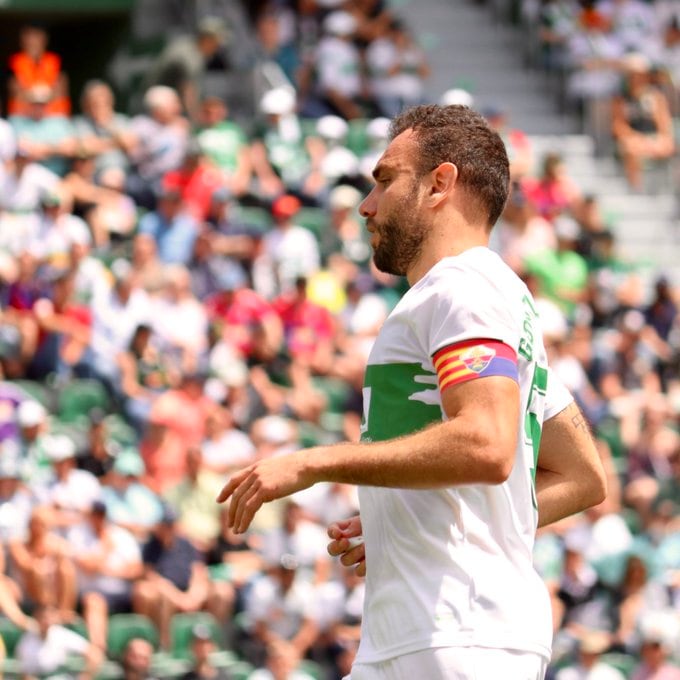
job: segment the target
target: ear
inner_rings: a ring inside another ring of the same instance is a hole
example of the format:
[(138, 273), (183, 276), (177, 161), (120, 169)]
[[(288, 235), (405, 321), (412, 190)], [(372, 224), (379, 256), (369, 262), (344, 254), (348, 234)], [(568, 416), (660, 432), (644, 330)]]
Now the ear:
[(431, 181), (427, 198), (427, 201), (432, 208), (444, 201), (450, 196), (454, 189), (458, 178), (458, 169), (456, 165), (450, 162), (445, 162), (436, 167), (430, 174)]

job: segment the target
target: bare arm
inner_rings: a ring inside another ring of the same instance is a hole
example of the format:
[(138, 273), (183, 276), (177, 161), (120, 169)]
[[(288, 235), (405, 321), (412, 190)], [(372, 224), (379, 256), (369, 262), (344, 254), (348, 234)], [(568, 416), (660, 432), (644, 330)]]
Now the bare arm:
[(346, 443), (303, 450), (291, 455), (261, 460), (233, 476), (217, 498), (220, 503), (232, 498), (229, 508), (229, 523), (239, 534), (246, 530), (259, 507), (264, 503), (324, 481), (397, 488), (427, 489), (474, 483), (499, 484), (506, 480), (512, 468), (518, 434), (519, 412), (519, 388), (515, 382), (505, 377), (489, 377), (460, 384), (443, 391), (442, 402), (450, 420), (435, 424), (415, 433), (387, 441), (370, 443)]
[(600, 503), (606, 498), (606, 476), (601, 460), (585, 419), (574, 401), (569, 406), (552, 418), (546, 421), (543, 426), (536, 478), (536, 487), (539, 515), (539, 526), (546, 525)]

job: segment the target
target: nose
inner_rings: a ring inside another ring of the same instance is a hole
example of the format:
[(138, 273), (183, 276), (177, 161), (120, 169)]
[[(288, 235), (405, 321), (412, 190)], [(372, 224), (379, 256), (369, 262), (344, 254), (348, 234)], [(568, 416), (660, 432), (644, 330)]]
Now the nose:
[(365, 198), (361, 203), (359, 207), (359, 213), (363, 218), (367, 218), (375, 215), (376, 212), (377, 202), (374, 195), (375, 189), (373, 189)]

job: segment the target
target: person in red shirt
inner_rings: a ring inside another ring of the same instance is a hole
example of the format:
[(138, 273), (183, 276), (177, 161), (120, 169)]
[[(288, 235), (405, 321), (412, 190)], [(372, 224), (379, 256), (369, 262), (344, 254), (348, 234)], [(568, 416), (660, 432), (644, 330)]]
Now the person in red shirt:
[(182, 164), (178, 169), (167, 172), (162, 179), (163, 188), (169, 190), (175, 190), (179, 192), (185, 209), (200, 221), (205, 221), (210, 213), (213, 195), (216, 191), (224, 186), (224, 178), (220, 170), (206, 157), (197, 141), (193, 140), (189, 145), (185, 154)]
[(334, 340), (336, 328), (332, 315), (327, 309), (308, 299), (306, 290), (307, 278), (297, 277), (294, 288), (278, 297), (273, 304), (283, 324), (286, 347), (294, 362), (298, 362), (308, 367), (315, 373), (324, 375), (328, 373), (332, 367), (334, 352)]
[(266, 360), (273, 358), (278, 352), (282, 342), (283, 332), (281, 321), (271, 304), (254, 291), (246, 286), (245, 276), (237, 269), (227, 269), (219, 282), (220, 290), (206, 300), (205, 305), (210, 321), (221, 325), (221, 339), (233, 347), (245, 358), (255, 358)]
[(8, 101), (8, 115), (27, 115), (30, 107), (28, 93), (37, 86), (48, 87), (51, 97), (46, 105), (45, 115), (60, 115), (69, 116), (71, 112), (71, 104), (69, 96), (67, 79), (61, 68), (61, 57), (53, 52), (47, 51), (48, 34), (42, 27), (35, 25), (27, 25), (22, 28), (20, 34), (20, 51), (10, 56), (8, 64), (11, 76), (8, 81), (9, 96)]
[(37, 299), (32, 307), (32, 312), (38, 326), (39, 334), (37, 351), (29, 368), (29, 375), (35, 379), (42, 378), (53, 372), (62, 373), (72, 371), (83, 376), (87, 375), (85, 351), (90, 344), (92, 324), (91, 310), (86, 306), (74, 302), (75, 282), (75, 272), (69, 269), (55, 271), (52, 275), (51, 295)]

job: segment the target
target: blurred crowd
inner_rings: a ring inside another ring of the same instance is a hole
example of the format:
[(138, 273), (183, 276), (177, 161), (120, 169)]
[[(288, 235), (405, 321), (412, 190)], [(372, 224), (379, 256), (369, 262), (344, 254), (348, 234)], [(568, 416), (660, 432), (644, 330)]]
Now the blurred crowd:
[[(140, 113), (119, 112), (111, 85), (95, 78), (74, 94), (43, 26), (25, 26), (8, 65), (6, 118), (0, 120), (0, 524), (0, 634), (7, 652), (29, 676), (67, 672), (70, 653), (82, 658), (79, 674), (133, 678), (160, 677), (341, 678), (351, 666), (361, 623), (363, 581), (327, 556), (325, 526), (358, 511), (354, 487), (325, 484), (264, 507), (245, 536), (233, 535), (215, 498), (231, 472), (249, 462), (321, 443), (360, 438), (363, 371), (376, 332), (405, 289), (405, 281), (375, 271), (358, 208), (388, 136), (389, 116), (423, 99), (427, 60), (393, 10), (381, 0), (306, 0), (263, 4), (251, 26), (262, 48), (291, 80), (262, 94), (253, 121), (231, 119), (228, 100), (210, 92), (202, 77), (221, 68), (220, 49), (229, 26), (210, 16), (163, 52), (150, 72)], [(675, 285), (660, 272), (650, 295), (635, 263), (620, 254), (611, 217), (569, 174), (558, 152), (539, 157), (527, 132), (513, 128), (505, 111), (487, 106), (482, 112), (506, 142), (511, 162), (512, 191), (492, 243), (536, 296), (552, 366), (583, 408), (610, 474), (609, 499), (593, 510), (539, 532), (535, 563), (549, 587), (554, 606), (555, 650), (552, 678), (618, 678), (678, 678), (680, 672), (665, 665), (679, 650), (680, 544), (678, 494), (680, 487), (680, 332)], [(652, 17), (663, 6), (620, 0), (576, 12), (569, 2), (541, 2), (542, 26), (564, 11), (564, 21), (543, 35), (548, 49), (578, 40), (577, 22), (597, 11), (611, 28), (624, 7)], [(634, 56), (620, 54), (626, 77), (634, 81), (648, 64), (636, 44)], [(632, 143), (621, 152), (631, 184), (638, 182), (630, 160), (642, 154)], [(443, 92), (441, 102), (476, 105), (470, 92)]]

